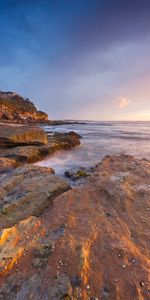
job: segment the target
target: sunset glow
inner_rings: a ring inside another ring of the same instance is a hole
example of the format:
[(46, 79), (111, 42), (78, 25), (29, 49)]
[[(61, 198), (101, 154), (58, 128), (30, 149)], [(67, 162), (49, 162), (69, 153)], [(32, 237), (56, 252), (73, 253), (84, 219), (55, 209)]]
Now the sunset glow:
[(78, 1), (58, 1), (38, 0), (35, 8), (34, 1), (12, 1), (0, 0), (1, 7), (0, 14), (1, 22), (0, 31), (3, 41), (1, 46), (0, 69), (0, 84), (2, 90), (12, 90), (32, 99), (39, 108), (48, 112), (51, 119), (79, 119), (102, 120), (149, 120), (150, 104), (150, 91), (149, 87), (150, 77), (149, 55), (150, 49), (150, 37), (149, 33), (150, 23), (149, 13), (150, 9), (150, 2), (146, 0), (129, 1), (119, 0), (92, 1), (88, 0)]

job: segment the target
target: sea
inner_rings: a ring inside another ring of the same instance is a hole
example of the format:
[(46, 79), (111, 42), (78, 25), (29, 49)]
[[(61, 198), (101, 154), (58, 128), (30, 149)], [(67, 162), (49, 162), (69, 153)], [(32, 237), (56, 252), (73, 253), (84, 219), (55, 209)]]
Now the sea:
[(133, 155), (138, 158), (143, 158), (150, 159), (150, 121), (142, 122), (136, 122), (138, 121), (130, 122), (118, 122), (103, 122), (88, 121), (74, 124), (51, 126), (44, 126), (44, 130), (49, 134), (53, 134), (50, 132), (65, 132), (74, 131), (81, 135), (81, 145), (76, 147), (71, 150), (65, 151), (59, 151), (43, 160), (37, 163), (37, 165), (55, 168), (55, 173), (59, 175), (64, 175), (64, 172), (70, 169), (75, 169), (79, 167), (92, 167), (96, 165), (106, 155), (111, 155), (123, 153)]

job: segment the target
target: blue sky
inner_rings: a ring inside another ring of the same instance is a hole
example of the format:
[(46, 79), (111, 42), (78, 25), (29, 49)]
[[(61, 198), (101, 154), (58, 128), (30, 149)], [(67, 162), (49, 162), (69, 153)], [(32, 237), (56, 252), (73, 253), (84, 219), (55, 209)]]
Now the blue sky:
[(57, 119), (69, 119), (122, 120), (150, 120), (150, 34), (150, 0), (144, 0), (56, 0), (0, 0), (0, 34), (1, 38), (0, 53), (0, 89), (6, 91), (14, 91), (32, 100), (40, 110), (48, 112), (50, 118)]

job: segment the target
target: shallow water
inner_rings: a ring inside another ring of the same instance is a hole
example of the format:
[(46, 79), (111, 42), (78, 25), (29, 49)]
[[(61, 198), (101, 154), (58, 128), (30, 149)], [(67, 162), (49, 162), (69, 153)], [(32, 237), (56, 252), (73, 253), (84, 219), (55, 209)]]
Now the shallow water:
[(65, 170), (76, 167), (83, 166), (87, 167), (93, 166), (98, 162), (106, 155), (117, 154), (121, 153), (130, 154), (140, 158), (145, 158), (150, 159), (150, 122), (87, 122), (84, 124), (75, 124), (56, 126), (45, 126), (44, 128), (46, 132), (55, 131), (60, 132), (64, 132), (75, 131), (82, 136), (81, 145), (71, 150), (67, 151), (61, 151), (57, 152), (52, 156), (50, 156), (46, 159), (38, 163), (38, 165), (51, 167), (55, 169), (56, 174), (63, 175)]

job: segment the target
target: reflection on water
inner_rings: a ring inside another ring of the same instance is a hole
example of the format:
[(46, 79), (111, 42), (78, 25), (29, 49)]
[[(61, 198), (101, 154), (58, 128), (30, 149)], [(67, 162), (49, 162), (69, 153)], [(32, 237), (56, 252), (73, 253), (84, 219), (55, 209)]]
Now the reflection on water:
[(122, 153), (131, 154), (137, 157), (150, 159), (150, 122), (87, 122), (84, 124), (75, 124), (56, 126), (45, 126), (44, 129), (48, 132), (53, 131), (62, 132), (75, 131), (80, 134), (83, 138), (81, 140), (81, 145), (73, 149), (74, 150), (56, 152), (54, 155), (49, 157), (41, 162), (37, 164), (43, 166), (48, 166), (54, 168), (57, 174), (63, 174), (65, 170), (75, 167), (82, 166), (93, 166), (98, 162), (107, 154), (115, 154)]

